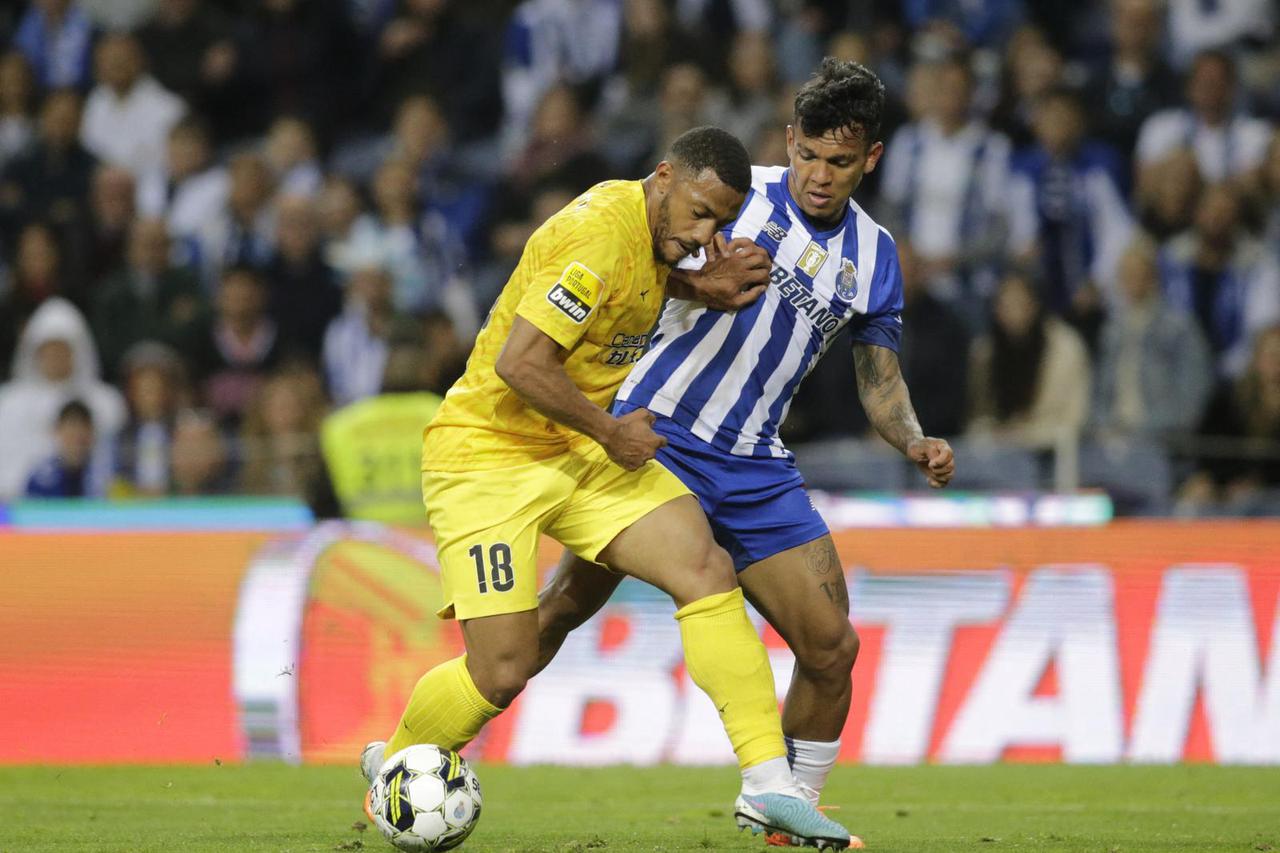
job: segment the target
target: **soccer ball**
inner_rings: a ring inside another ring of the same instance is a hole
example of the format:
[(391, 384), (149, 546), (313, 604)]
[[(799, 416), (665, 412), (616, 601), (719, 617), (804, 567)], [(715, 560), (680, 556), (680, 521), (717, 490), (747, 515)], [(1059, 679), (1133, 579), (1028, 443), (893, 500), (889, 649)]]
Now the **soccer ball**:
[(385, 837), (397, 848), (408, 851), (445, 851), (459, 846), (474, 830), (481, 812), (482, 798), (478, 779), (462, 757), (455, 752), (432, 745), (414, 745), (397, 752), (385, 760), (373, 781), (371, 805), (374, 821)]

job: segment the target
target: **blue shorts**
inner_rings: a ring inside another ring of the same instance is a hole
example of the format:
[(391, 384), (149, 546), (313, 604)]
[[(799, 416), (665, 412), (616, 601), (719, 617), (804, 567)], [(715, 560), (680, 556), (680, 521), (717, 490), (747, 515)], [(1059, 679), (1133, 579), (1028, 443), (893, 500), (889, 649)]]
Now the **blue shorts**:
[[(668, 418), (658, 416), (653, 430), (668, 439), (668, 445), (658, 451), (657, 459), (674, 474), (698, 497), (718, 543), (728, 551), (738, 572), (768, 557), (827, 535), (829, 531), (805, 490), (802, 478), (792, 459), (736, 456), (716, 449)], [(637, 408), (621, 400), (613, 408), (617, 416)]]

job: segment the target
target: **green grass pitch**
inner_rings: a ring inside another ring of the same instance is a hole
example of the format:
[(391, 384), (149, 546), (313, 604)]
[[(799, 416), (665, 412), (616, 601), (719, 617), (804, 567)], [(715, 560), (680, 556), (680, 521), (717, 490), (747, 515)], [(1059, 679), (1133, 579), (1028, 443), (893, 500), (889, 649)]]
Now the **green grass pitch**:
[[(1280, 851), (1280, 768), (1160, 767), (1077, 767), (1024, 765), (983, 767), (837, 768), (825, 800), (842, 808), (834, 814), (880, 853), (1043, 851), (1134, 853), (1141, 851)], [(363, 790), (354, 768), (254, 766), (70, 768), (0, 767), (0, 852), (32, 851), (274, 851), (393, 850), (363, 819), (359, 805)], [(478, 766), (485, 795), (484, 815), (465, 851), (556, 851), (764, 851), (763, 841), (735, 831), (730, 813), (738, 777), (731, 768), (516, 768)]]

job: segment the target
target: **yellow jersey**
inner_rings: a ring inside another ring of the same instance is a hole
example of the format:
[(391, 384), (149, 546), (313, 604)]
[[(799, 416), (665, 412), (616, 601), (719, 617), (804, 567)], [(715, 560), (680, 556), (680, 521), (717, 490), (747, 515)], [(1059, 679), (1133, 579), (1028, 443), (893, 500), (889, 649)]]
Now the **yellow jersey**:
[(662, 305), (669, 268), (655, 260), (642, 183), (637, 181), (608, 181), (596, 185), (547, 220), (530, 238), (515, 270), (492, 309), (478, 337), (463, 376), (452, 387), (424, 434), (423, 470), (448, 471), (501, 468), (548, 458), (568, 449), (570, 442), (586, 437), (547, 418), (523, 402), (495, 372), (495, 364), (518, 314), (569, 351), (563, 365), (572, 382), (596, 405), (607, 408), (631, 368), (644, 351)]

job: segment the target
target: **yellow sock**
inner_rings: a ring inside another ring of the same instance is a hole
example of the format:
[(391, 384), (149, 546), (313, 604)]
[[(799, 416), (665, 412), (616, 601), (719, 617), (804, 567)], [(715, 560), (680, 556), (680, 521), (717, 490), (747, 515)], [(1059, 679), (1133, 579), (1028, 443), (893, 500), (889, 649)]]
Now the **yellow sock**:
[(708, 596), (686, 605), (674, 614), (680, 625), (687, 669), (692, 679), (712, 700), (719, 713), (742, 770), (786, 754), (773, 679), (766, 650), (746, 613), (741, 588)]
[(460, 749), (474, 739), (484, 725), (503, 710), (485, 699), (477, 689), (467, 669), (466, 654), (438, 665), (420, 678), (414, 689), (394, 735), (387, 743), (384, 755), (389, 756), (413, 744), (432, 744), (452, 750)]

